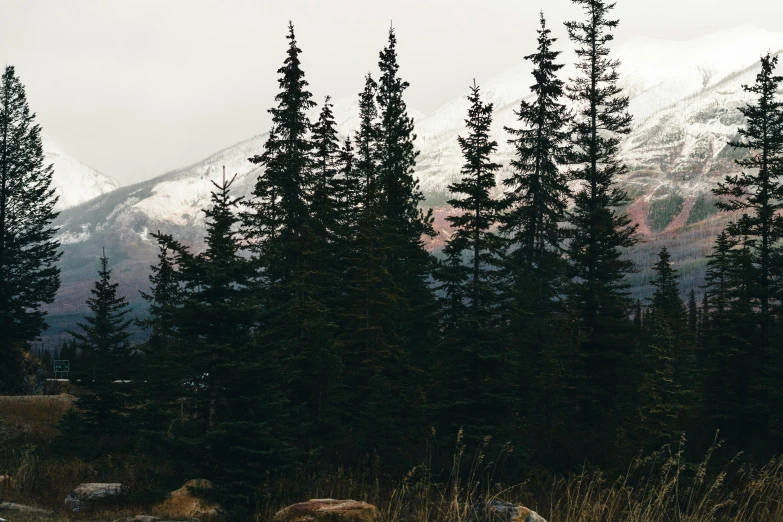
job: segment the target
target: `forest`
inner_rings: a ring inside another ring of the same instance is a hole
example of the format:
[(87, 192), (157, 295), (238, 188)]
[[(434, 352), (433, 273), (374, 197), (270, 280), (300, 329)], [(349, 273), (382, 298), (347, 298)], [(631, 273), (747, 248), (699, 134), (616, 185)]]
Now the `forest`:
[[(489, 136), (494, 110), (474, 81), (459, 145), (465, 162), (451, 191), (450, 233), (437, 255), (425, 249), (425, 238), (435, 236), (432, 213), (418, 185), (416, 134), (404, 100), (408, 83), (400, 77), (394, 28), (359, 94), (360, 123), (354, 135), (339, 141), (328, 95), (313, 122), (306, 115), (317, 105), (303, 71), (293, 25), (289, 25), (268, 141), (249, 161), (263, 168), (250, 198), (233, 196), (231, 172), (214, 184), (203, 249), (196, 252), (165, 230), (151, 234), (160, 249), (156, 265), (150, 267), (147, 317), (135, 320), (112, 275), (112, 252), (103, 251), (86, 316), (59, 353), (32, 355), (30, 348), (46, 326), (45, 308), (60, 288), (52, 168), (43, 162), (40, 132), (14, 66), (6, 66), (0, 87), (0, 394), (25, 395), (31, 377), (54, 358), (70, 360), (73, 403), (61, 417), (50, 444), (24, 446), (45, 466), (77, 461), (92, 469), (131, 468), (155, 495), (196, 477), (210, 480), (229, 520), (258, 520), (260, 507), (308, 490), (302, 483), (336, 475), (383, 484), (450, 484), (475, 479), (485, 489), (523, 477), (541, 477), (537, 488), (573, 473), (601, 473), (610, 481), (627, 473), (631, 464), (651, 476), (662, 472), (661, 451), (680, 462), (689, 485), (704, 479), (706, 457), (739, 469), (766, 469), (783, 450), (783, 104), (777, 56), (763, 55), (756, 83), (744, 87), (756, 100), (740, 109), (745, 123), (731, 147), (748, 150), (737, 161), (738, 171), (713, 188), (716, 206), (731, 219), (708, 256), (705, 288), (683, 289), (666, 247), (659, 250), (651, 299), (633, 301), (627, 277), (639, 270), (625, 255), (641, 238), (624, 209), (630, 199), (615, 179), (628, 170), (617, 154), (633, 123), (610, 46), (618, 22), (606, 0), (571, 0), (584, 9), (584, 19), (564, 24), (578, 59), (576, 78), (561, 78), (561, 49), (542, 12), (530, 80), (530, 97), (517, 108), (518, 126), (504, 129), (516, 152), (510, 178), (497, 182), (496, 142)], [(0, 473), (10, 471), (19, 454), (0, 450)], [(144, 343), (130, 343), (132, 328), (146, 331)], [(783, 488), (783, 475), (777, 467), (775, 488)]]

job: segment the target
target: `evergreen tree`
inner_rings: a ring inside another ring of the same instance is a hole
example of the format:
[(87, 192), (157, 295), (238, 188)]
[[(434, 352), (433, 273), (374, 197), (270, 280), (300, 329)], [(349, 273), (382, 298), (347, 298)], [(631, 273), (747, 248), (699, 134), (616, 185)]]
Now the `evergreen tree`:
[(179, 270), (185, 248), (170, 236), (159, 232), (151, 235), (157, 240), (159, 249), (157, 264), (150, 266), (150, 288), (148, 292), (141, 291), (141, 295), (149, 305), (148, 318), (136, 322), (149, 333), (149, 337), (141, 347), (144, 356), (143, 367), (143, 384), (134, 385), (134, 390), (138, 390), (133, 398), (134, 402), (141, 407), (134, 408), (133, 417), (140, 430), (139, 446), (157, 459), (168, 459), (168, 450), (166, 432), (170, 422), (180, 416), (182, 388), (186, 386), (188, 380), (177, 357), (179, 350), (178, 312), (185, 296)]
[(337, 198), (339, 203), (338, 240), (342, 246), (342, 259), (341, 263), (345, 272), (351, 257), (350, 251), (355, 250), (362, 197), (362, 181), (361, 176), (355, 165), (356, 160), (353, 141), (347, 136), (339, 153), (338, 163), (339, 167), (339, 178)]
[(747, 364), (748, 360), (749, 344), (740, 333), (749, 319), (745, 316), (746, 306), (739, 301), (741, 285), (738, 275), (739, 242), (723, 230), (716, 240), (713, 252), (708, 258), (706, 275), (705, 332), (704, 336), (706, 365), (702, 407), (710, 430), (719, 429), (726, 439), (737, 444), (747, 441), (750, 426), (749, 379)]
[(508, 142), (515, 147), (515, 156), (511, 163), (513, 173), (503, 182), (507, 189), (503, 206), (507, 210), (503, 216), (501, 229), (509, 240), (509, 249), (506, 259), (506, 278), (504, 306), (509, 316), (510, 338), (517, 362), (529, 371), (520, 383), (520, 409), (527, 411), (528, 422), (533, 422), (543, 430), (539, 441), (549, 440), (552, 431), (562, 430), (560, 423), (570, 416), (569, 379), (574, 362), (564, 342), (569, 329), (563, 319), (560, 298), (566, 276), (566, 263), (562, 253), (564, 236), (563, 223), (570, 193), (567, 176), (562, 168), (567, 161), (570, 116), (563, 102), (564, 84), (556, 75), (563, 65), (555, 63), (560, 53), (552, 48), (557, 39), (552, 38), (542, 13), (537, 52), (525, 58), (533, 63), (535, 84), (530, 88), (535, 98), (531, 101), (522, 101), (516, 114), (522, 127), (518, 129), (506, 128), (513, 138)]
[[(352, 205), (356, 216), (354, 246), (349, 251), (346, 269), (346, 294), (343, 309), (341, 341), (344, 351), (344, 383), (348, 392), (347, 399), (346, 422), (353, 426), (353, 438), (346, 442), (367, 454), (378, 451), (386, 456), (399, 448), (401, 434), (399, 425), (384, 433), (378, 428), (377, 411), (387, 411), (390, 418), (400, 418), (403, 410), (401, 382), (409, 369), (405, 344), (400, 335), (393, 311), (404, 299), (386, 264), (389, 246), (386, 242), (379, 171), (378, 110), (375, 100), (378, 86), (368, 73), (359, 101), (360, 123), (353, 142), (356, 148), (352, 171), (355, 189)], [(381, 384), (389, 386), (391, 390), (378, 390)], [(384, 404), (383, 409), (375, 409), (380, 404)], [(357, 459), (363, 455), (352, 455)]]
[(314, 128), (306, 113), (315, 106), (307, 86), (293, 29), (290, 24), (287, 57), (279, 71), (277, 106), (271, 109), (273, 128), (261, 154), (251, 160), (264, 166), (244, 217), (245, 236), (250, 244), (257, 270), (257, 296), (260, 301), (257, 335), (254, 340), (258, 351), (278, 358), (290, 392), (291, 408), (299, 414), (300, 442), (306, 452), (320, 449), (320, 434), (331, 419), (324, 419), (325, 408), (333, 410), (332, 393), (339, 385), (340, 359), (334, 349), (335, 322), (329, 307), (336, 297), (335, 264), (339, 258), (334, 236), (337, 230), (338, 208), (336, 183), (338, 151), (333, 117), (328, 102)]
[(783, 101), (778, 95), (783, 77), (774, 74), (779, 58), (768, 53), (761, 60), (761, 69), (753, 86), (744, 85), (743, 89), (755, 97), (755, 101), (740, 108), (747, 125), (739, 130), (740, 140), (728, 143), (734, 147), (747, 150), (751, 153), (736, 162), (743, 170), (742, 174), (729, 176), (712, 192), (724, 198), (717, 200), (718, 207), (725, 211), (741, 213), (738, 219), (729, 223), (727, 227), (728, 234), (743, 245), (736, 258), (741, 295), (736, 296), (735, 313), (740, 313), (746, 320), (741, 342), (749, 348), (736, 355), (744, 360), (734, 361), (756, 377), (749, 387), (747, 401), (756, 413), (751, 430), (766, 434), (770, 422), (779, 415), (775, 393), (783, 384), (783, 379), (774, 361), (779, 361), (783, 356), (777, 330), (783, 287), (783, 249), (780, 245), (783, 238), (783, 179)]
[[(264, 167), (264, 171), (259, 177), (253, 191), (253, 198), (247, 203), (248, 211), (243, 215), (245, 236), (250, 240), (254, 251), (263, 253), (259, 257), (266, 282), (271, 283), (290, 283), (294, 272), (298, 270), (305, 246), (303, 242), (304, 230), (310, 218), (310, 205), (308, 199), (311, 179), (312, 159), (312, 142), (309, 137), (311, 125), (306, 112), (315, 106), (305, 80), (299, 56), (301, 52), (297, 45), (293, 25), (289, 23), (289, 45), (284, 65), (278, 70), (280, 93), (276, 96), (277, 106), (268, 110), (272, 116), (272, 129), (261, 154), (249, 160)], [(285, 300), (285, 295), (275, 297)]]
[(379, 67), (381, 72), (376, 95), (378, 118), (375, 133), (377, 144), (377, 178), (382, 220), (382, 266), (397, 289), (397, 296), (391, 300), (392, 306), (385, 311), (400, 346), (404, 347), (405, 359), (401, 366), (404, 376), (399, 381), (403, 387), (401, 399), (409, 403), (405, 408), (418, 408), (415, 403), (429, 385), (421, 369), (427, 368), (431, 362), (430, 356), (437, 318), (437, 303), (429, 284), (433, 262), (432, 256), (424, 249), (423, 236), (434, 236), (432, 210), (425, 212), (417, 207), (425, 199), (413, 174), (418, 154), (414, 144), (413, 120), (409, 117), (403, 95), (409, 84), (399, 77), (395, 34), (393, 28), (389, 32), (388, 45), (380, 52)]
[(656, 449), (660, 444), (673, 442), (684, 429), (685, 415), (693, 399), (695, 370), (692, 347), (689, 341), (685, 306), (679, 296), (678, 274), (671, 264), (671, 256), (664, 246), (659, 253), (659, 260), (654, 266), (656, 277), (652, 284), (655, 288), (649, 310), (649, 319), (645, 326), (650, 333), (651, 341), (646, 356), (646, 371), (641, 383), (641, 394), (642, 402), (641, 413), (644, 438)]
[[(322, 108), (318, 121), (312, 127), (312, 145), (314, 158), (312, 175), (311, 214), (313, 218), (312, 228), (316, 241), (324, 244), (319, 247), (324, 250), (336, 241), (341, 218), (340, 213), (343, 202), (339, 199), (342, 193), (341, 181), (338, 177), (341, 169), (341, 161), (344, 161), (337, 136), (336, 126), (329, 97), (327, 97)], [(328, 259), (321, 258), (322, 263), (329, 263)]]
[(254, 342), (253, 335), (257, 325), (257, 301), (253, 293), (254, 264), (240, 255), (240, 240), (237, 230), (239, 220), (236, 209), (242, 198), (233, 198), (229, 192), (233, 181), (224, 179), (212, 192), (212, 207), (204, 211), (208, 221), (205, 252), (195, 256), (180, 247), (180, 276), (185, 294), (176, 314), (177, 336), (175, 351), (169, 354), (185, 376), (185, 387), (175, 379), (172, 385), (181, 390), (184, 415), (170, 428), (171, 445), (185, 474), (194, 473), (218, 485), (215, 493), (229, 510), (230, 517), (242, 519), (257, 501), (258, 487), (268, 472), (283, 464), (291, 455), (287, 436), (277, 431), (285, 426), (285, 397), (280, 388), (280, 368), (275, 354), (260, 351), (263, 347)]
[(547, 307), (556, 289), (557, 272), (553, 270), (562, 264), (560, 253), (564, 234), (560, 224), (564, 219), (570, 192), (567, 178), (561, 167), (566, 163), (569, 150), (569, 115), (565, 106), (561, 101), (564, 93), (564, 84), (555, 74), (564, 66), (554, 62), (561, 53), (551, 49), (556, 39), (552, 38), (542, 13), (538, 41), (538, 53), (525, 57), (536, 65), (533, 73), (536, 83), (530, 88), (536, 98), (531, 102), (523, 101), (516, 115), (524, 127), (520, 129), (505, 128), (514, 138), (508, 141), (516, 148), (515, 158), (512, 162), (513, 174), (503, 182), (510, 189), (505, 196), (505, 205), (510, 208), (503, 220), (503, 230), (511, 236), (511, 245), (516, 248), (511, 257), (521, 266), (539, 273), (545, 270), (552, 271), (538, 278), (545, 287), (535, 304)]
[(117, 293), (119, 284), (112, 281), (105, 251), (100, 260), (99, 277), (91, 291), (92, 295), (86, 302), (90, 312), (83, 322), (77, 323), (80, 331), (69, 331), (80, 349), (79, 366), (72, 369), (73, 376), (79, 379), (86, 392), (78, 394), (78, 402), (61, 421), (61, 428), (66, 446), (77, 454), (95, 457), (101, 450), (125, 448), (128, 443), (127, 385), (119, 381), (128, 379), (127, 368), (130, 358), (129, 328), (134, 322), (126, 316), (131, 312), (125, 298)]
[(182, 291), (177, 268), (180, 262), (181, 245), (177, 244), (171, 236), (164, 235), (159, 232), (151, 235), (158, 241), (159, 250), (157, 265), (151, 265), (149, 279), (151, 285), (149, 292), (140, 291), (143, 298), (149, 304), (149, 318), (137, 321), (140, 326), (149, 330), (150, 336), (146, 343), (148, 349), (156, 350), (165, 349), (176, 337), (176, 324), (174, 315), (182, 299)]
[(445, 337), (446, 348), (440, 360), (443, 366), (438, 373), (442, 380), (437, 390), (440, 395), (440, 424), (447, 427), (446, 433), (455, 433), (461, 428), (465, 428), (469, 437), (478, 439), (495, 431), (498, 420), (513, 406), (511, 391), (507, 381), (498, 378), (495, 368), (509, 364), (502, 340), (497, 337), (498, 317), (498, 278), (504, 242), (492, 229), (499, 217), (501, 202), (492, 198), (492, 192), (496, 185), (495, 176), (500, 167), (491, 156), (497, 151), (497, 143), (490, 138), (493, 105), (481, 102), (480, 89), (474, 84), (468, 99), (471, 104), (466, 121), (467, 137), (457, 137), (464, 161), (460, 180), (447, 188), (456, 197), (448, 202), (458, 213), (447, 218), (454, 231), (443, 250), (447, 260), (436, 273), (436, 278), (443, 282), (444, 297), (443, 302), (446, 308)]
[[(625, 276), (633, 269), (632, 263), (623, 257), (623, 250), (635, 244), (635, 228), (627, 216), (618, 210), (628, 202), (627, 194), (615, 184), (616, 178), (627, 170), (618, 158), (621, 137), (630, 131), (631, 117), (628, 111), (628, 101), (618, 86), (618, 61), (610, 58), (608, 45), (613, 39), (612, 32), (619, 23), (608, 16), (614, 5), (601, 0), (572, 0), (586, 11), (587, 21), (566, 23), (569, 36), (576, 45), (578, 75), (567, 90), (577, 110), (573, 130), (573, 177), (582, 184), (575, 196), (573, 211), (569, 214), (570, 234), (568, 253), (572, 263), (573, 281), (567, 291), (568, 302), (582, 330), (580, 350), (586, 368), (579, 395), (583, 398), (581, 417), (589, 426), (588, 431), (614, 430), (624, 414), (623, 390), (628, 389), (627, 347), (622, 336), (629, 324), (626, 317), (630, 304)], [(611, 433), (596, 434), (599, 440), (607, 442), (614, 440)]]
[(317, 122), (312, 129), (313, 164), (310, 173), (309, 190), (310, 220), (306, 229), (307, 239), (299, 292), (302, 309), (299, 313), (305, 338), (299, 342), (302, 355), (300, 368), (302, 392), (300, 398), (312, 420), (312, 431), (304, 436), (309, 442), (309, 452), (319, 447), (314, 441), (328, 442), (333, 440), (339, 429), (341, 399), (339, 395), (342, 359), (336, 349), (337, 308), (341, 301), (343, 276), (341, 262), (341, 234), (344, 229), (342, 219), (343, 203), (340, 199), (342, 179), (339, 178), (342, 157), (330, 100), (327, 96)]
[(16, 75), (14, 67), (7, 65), (0, 81), (0, 333), (0, 393), (18, 393), (24, 391), (28, 363), (24, 355), (29, 343), (38, 337), (46, 327), (45, 314), (41, 305), (52, 303), (60, 286), (59, 269), (56, 264), (60, 257), (59, 244), (54, 236), (56, 231), (51, 225), (57, 214), (54, 210), (57, 198), (51, 185), (53, 172), (51, 165), (45, 165), (39, 125), (35, 124), (35, 114), (30, 112), (24, 87)]
[(780, 178), (780, 169), (783, 164), (783, 102), (777, 97), (783, 77), (773, 75), (779, 58), (768, 53), (761, 60), (761, 69), (753, 86), (744, 85), (743, 90), (757, 96), (755, 103), (739, 108), (746, 120), (746, 127), (739, 129), (740, 141), (729, 142), (730, 146), (750, 150), (751, 154), (736, 163), (745, 170), (742, 174), (729, 176), (713, 192), (718, 196), (726, 196), (716, 203), (721, 210), (743, 213), (738, 220), (729, 224), (727, 231), (734, 238), (748, 238), (748, 246), (751, 251), (753, 267), (752, 282), (754, 288), (750, 297), (759, 310), (758, 322), (761, 330), (760, 335), (759, 358), (763, 361), (770, 346), (770, 337), (773, 325), (773, 312), (780, 299), (782, 274), (775, 270), (777, 244), (783, 237), (783, 216), (779, 215), (783, 207), (783, 184)]

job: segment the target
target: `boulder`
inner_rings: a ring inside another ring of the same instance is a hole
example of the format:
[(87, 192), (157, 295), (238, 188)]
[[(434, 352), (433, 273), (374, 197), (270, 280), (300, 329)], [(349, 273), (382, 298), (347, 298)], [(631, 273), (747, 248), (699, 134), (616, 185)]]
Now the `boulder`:
[(287, 507), (276, 513), (274, 520), (278, 522), (305, 522), (318, 521), (341, 522), (375, 522), (379, 516), (379, 511), (375, 506), (362, 501), (327, 499), (313, 499), (308, 501), (295, 504)]
[(32, 506), (8, 502), (0, 502), (0, 509), (6, 510), (10, 510), (29, 513), (50, 514), (51, 512), (45, 509), (40, 508)]
[(121, 483), (82, 483), (68, 495), (64, 501), (67, 507), (73, 511), (87, 511), (93, 509), (96, 505), (116, 503), (126, 494), (126, 489)]
[(475, 504), (468, 517), (468, 522), (546, 522), (546, 520), (534, 511), (521, 505), (512, 504), (498, 500), (491, 500)]
[(196, 518), (209, 517), (217, 515), (219, 511), (219, 505), (209, 502), (193, 494), (189, 488), (200, 489), (212, 489), (213, 485), (209, 480), (203, 479), (195, 479), (187, 482), (179, 489), (169, 493), (165, 501), (155, 507), (152, 511), (157, 515), (163, 515), (175, 518)]

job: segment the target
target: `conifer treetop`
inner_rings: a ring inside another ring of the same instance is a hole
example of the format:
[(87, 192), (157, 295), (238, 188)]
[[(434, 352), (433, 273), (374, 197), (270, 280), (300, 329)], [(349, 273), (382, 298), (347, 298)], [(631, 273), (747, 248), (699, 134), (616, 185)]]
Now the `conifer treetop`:
[(84, 323), (76, 323), (83, 333), (68, 331), (85, 349), (93, 352), (106, 354), (126, 347), (130, 336), (128, 329), (134, 321), (125, 318), (130, 312), (129, 306), (124, 296), (118, 295), (119, 283), (111, 281), (112, 271), (109, 267), (109, 260), (103, 248), (100, 260), (100, 267), (98, 277), (91, 292), (92, 296), (86, 302), (91, 314), (86, 317)]

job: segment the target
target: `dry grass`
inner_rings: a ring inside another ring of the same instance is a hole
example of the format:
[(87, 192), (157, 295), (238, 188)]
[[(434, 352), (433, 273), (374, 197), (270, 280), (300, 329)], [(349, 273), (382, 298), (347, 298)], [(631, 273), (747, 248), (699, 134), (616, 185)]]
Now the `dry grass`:
[(57, 395), (49, 396), (44, 395), (40, 396), (0, 396), (0, 420), (5, 426), (7, 430), (13, 433), (29, 435), (33, 437), (44, 439), (50, 439), (58, 433), (57, 426), (61, 418), (70, 407), (73, 399), (71, 395)]
[[(327, 476), (313, 476), (300, 479), (311, 484), (281, 484), (277, 486), (299, 492), (299, 500), (310, 498), (349, 498), (369, 501), (381, 509), (381, 522), (467, 522), (472, 508), (477, 502), (493, 498), (524, 505), (536, 511), (550, 522), (783, 522), (783, 460), (775, 459), (759, 469), (739, 464), (737, 459), (723, 466), (714, 466), (711, 461), (715, 447), (700, 464), (687, 464), (680, 449), (666, 448), (652, 455), (637, 459), (623, 475), (610, 479), (601, 472), (587, 470), (567, 476), (554, 476), (543, 471), (531, 473), (523, 481), (500, 481), (502, 455), (490, 460), (479, 451), (471, 458), (465, 458), (465, 448), (458, 446), (451, 475), (442, 482), (434, 481), (425, 464), (414, 470), (396, 487), (385, 488), (379, 476), (353, 474), (341, 470)], [(282, 504), (271, 503), (259, 507), (255, 521), (269, 521)], [(470, 468), (465, 475), (459, 468), (466, 462)]]

